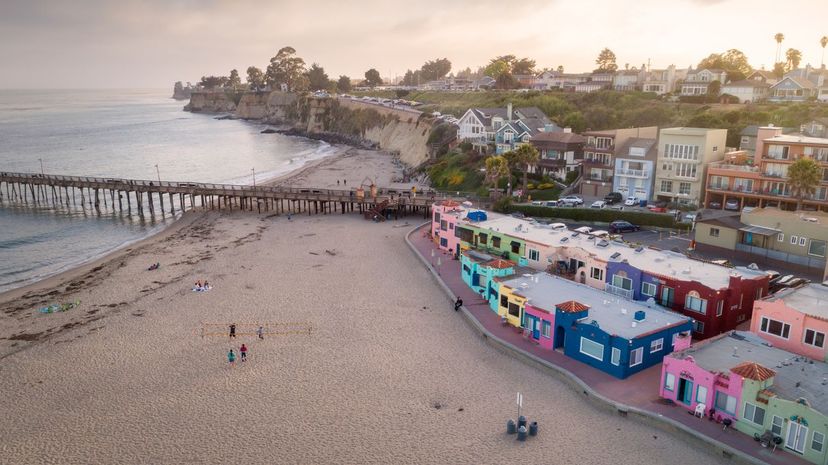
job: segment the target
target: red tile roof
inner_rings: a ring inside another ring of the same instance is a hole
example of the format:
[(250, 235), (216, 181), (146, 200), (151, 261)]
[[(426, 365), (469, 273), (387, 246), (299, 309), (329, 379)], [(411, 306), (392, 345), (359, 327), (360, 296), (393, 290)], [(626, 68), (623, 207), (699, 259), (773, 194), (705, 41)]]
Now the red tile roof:
[(556, 307), (561, 310), (568, 313), (579, 312), (584, 310), (588, 310), (590, 307), (573, 300), (572, 300), (561, 303), (557, 304), (556, 303)]
[(514, 267), (516, 264), (512, 261), (500, 259), (496, 259), (485, 263), (485, 266), (493, 268), (502, 269)]
[(730, 369), (730, 371), (745, 378), (757, 381), (763, 381), (775, 376), (776, 372), (757, 363), (753, 362), (744, 362)]

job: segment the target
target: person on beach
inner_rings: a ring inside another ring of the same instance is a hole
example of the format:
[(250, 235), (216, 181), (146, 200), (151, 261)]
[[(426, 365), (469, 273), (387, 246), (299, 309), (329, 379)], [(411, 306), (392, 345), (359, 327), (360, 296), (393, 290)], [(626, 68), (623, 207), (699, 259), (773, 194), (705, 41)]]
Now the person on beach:
[(347, 179), (343, 180), (343, 185), (347, 185), (347, 180), (345, 180)]
[(263, 337), (264, 331), (262, 326), (259, 326), (258, 330), (257, 328), (257, 335), (260, 340), (263, 340)]
[(340, 184), (340, 182), (338, 179), (337, 181), (337, 186), (341, 185)]
[(248, 350), (245, 344), (242, 344), (240, 348), (241, 360), (243, 362), (245, 362), (247, 357), (247, 352)]
[(231, 324), (229, 327), (229, 337), (231, 338), (235, 338), (236, 336), (236, 326), (235, 324)]
[(234, 352), (233, 349), (230, 349), (227, 356), (229, 364), (232, 366), (234, 365), (235, 359), (236, 357)]
[(203, 287), (205, 290), (210, 288), (209, 283), (205, 280), (203, 284)]
[(454, 304), (454, 310), (457, 311), (463, 306), (463, 302), (462, 298), (458, 297), (458, 298)]
[(288, 221), (291, 221), (291, 213), (288, 213), (287, 216)]

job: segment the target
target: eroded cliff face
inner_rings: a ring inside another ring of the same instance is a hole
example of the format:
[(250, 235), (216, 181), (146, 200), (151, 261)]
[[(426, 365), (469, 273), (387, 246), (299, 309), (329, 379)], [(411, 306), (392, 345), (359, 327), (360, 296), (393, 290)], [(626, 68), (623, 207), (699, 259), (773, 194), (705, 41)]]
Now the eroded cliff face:
[(398, 153), (401, 161), (411, 166), (418, 166), (429, 158), (428, 138), (432, 128), (431, 118), (422, 118), (419, 112), (401, 109), (394, 109), (346, 99), (315, 98), (277, 91), (269, 92), (244, 92), (235, 104), (233, 96), (220, 92), (197, 92), (192, 94), (191, 99), (185, 110), (199, 112), (232, 113), (239, 118), (292, 126), (298, 132), (309, 136), (320, 135), (333, 135), (356, 143), (368, 141), (382, 150)]

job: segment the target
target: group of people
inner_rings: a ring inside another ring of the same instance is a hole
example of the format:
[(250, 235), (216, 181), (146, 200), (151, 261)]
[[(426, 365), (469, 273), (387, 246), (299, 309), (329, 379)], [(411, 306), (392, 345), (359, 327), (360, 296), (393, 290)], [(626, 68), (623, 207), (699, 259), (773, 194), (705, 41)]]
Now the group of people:
[(212, 288), (210, 284), (205, 280), (202, 282), (201, 280), (197, 280), (194, 285), (193, 289), (192, 290), (197, 292), (201, 292), (210, 290)]
[[(239, 349), (240, 358), (241, 362), (245, 362), (247, 359), (248, 347), (243, 343)], [(236, 358), (236, 354), (231, 347), (227, 355), (228, 361), (231, 365), (234, 365)]]
[(151, 271), (156, 270), (160, 268), (160, 262), (157, 262), (149, 266), (147, 271)]
[[(347, 180), (345, 179), (342, 180), (342, 185), (345, 186), (347, 186)], [(337, 186), (341, 185), (340, 184), (340, 182), (338, 179), (337, 181)]]

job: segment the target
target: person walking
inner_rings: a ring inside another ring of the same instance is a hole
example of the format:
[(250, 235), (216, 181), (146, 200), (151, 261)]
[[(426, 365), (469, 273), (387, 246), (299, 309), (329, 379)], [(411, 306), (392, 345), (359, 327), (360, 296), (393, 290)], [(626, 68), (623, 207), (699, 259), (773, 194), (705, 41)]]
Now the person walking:
[(340, 180), (337, 180), (337, 186), (341, 185), (340, 184)]
[(235, 324), (231, 324), (229, 327), (229, 337), (231, 338), (235, 338), (236, 336), (236, 326)]
[(227, 355), (229, 364), (232, 366), (234, 366), (234, 361), (235, 363), (236, 356), (233, 350), (234, 349), (230, 349)]
[(264, 331), (262, 326), (259, 326), (256, 332), (257, 332), (257, 335), (260, 340), (263, 340), (263, 337)]
[(458, 298), (454, 304), (454, 310), (457, 311), (463, 306), (463, 302), (462, 298), (458, 297)]
[(247, 358), (247, 354), (248, 350), (245, 344), (242, 344), (240, 348), (241, 360), (243, 362), (245, 362)]

